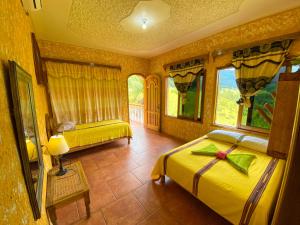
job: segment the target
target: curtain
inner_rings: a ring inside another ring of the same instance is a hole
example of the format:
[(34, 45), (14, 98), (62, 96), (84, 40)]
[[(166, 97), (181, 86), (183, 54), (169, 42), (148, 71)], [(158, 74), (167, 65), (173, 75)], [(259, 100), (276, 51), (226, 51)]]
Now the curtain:
[(237, 102), (238, 104), (243, 105), (249, 108), (251, 105), (250, 97), (255, 96), (257, 92), (265, 87), (272, 80), (279, 70), (283, 63), (286, 57), (290, 45), (293, 40), (285, 40), (281, 41), (277, 41), (272, 43), (262, 44), (262, 45), (235, 51), (233, 54), (232, 64), (236, 71), (236, 79), (237, 85), (239, 89), (241, 97)]
[(116, 119), (121, 119), (121, 95), (120, 74), (120, 70), (116, 69), (101, 67), (94, 67), (86, 65), (46, 62), (51, 104), (53, 109), (54, 116), (57, 122), (60, 123), (72, 121), (78, 124), (94, 122), (103, 120)]
[(204, 72), (204, 65), (203, 60), (199, 59), (194, 60), (179, 64), (171, 65), (167, 68), (167, 71), (170, 77), (174, 79), (174, 83), (183, 100), (182, 103), (185, 104), (186, 100), (186, 94), (193, 82), (196, 78), (199, 75)]

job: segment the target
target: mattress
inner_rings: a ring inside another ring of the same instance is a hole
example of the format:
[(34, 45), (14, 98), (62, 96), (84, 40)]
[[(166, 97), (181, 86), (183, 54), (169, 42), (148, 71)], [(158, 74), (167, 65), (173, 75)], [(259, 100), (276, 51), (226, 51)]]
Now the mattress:
[[(243, 147), (224, 142), (209, 139), (205, 136), (174, 149), (160, 156), (154, 167), (151, 175), (153, 180), (157, 180), (162, 176), (166, 175), (172, 179), (220, 215), (229, 221), (234, 224), (244, 224), (267, 225), (269, 221), (276, 202), (283, 175), (285, 165), (285, 161), (271, 157), (264, 153), (259, 152)], [(252, 163), (248, 171), (248, 175), (240, 172), (231, 165), (226, 160), (216, 159), (216, 157), (191, 154), (191, 149), (202, 148), (210, 144), (214, 144), (220, 151), (225, 151), (233, 153), (242, 153), (253, 154), (257, 157)]]
[(124, 137), (132, 137), (132, 131), (128, 122), (123, 121), (119, 120), (107, 120), (103, 121), (92, 123), (76, 125), (76, 128), (73, 130), (64, 131), (63, 134), (68, 144), (71, 149), (77, 147), (92, 145), (98, 143), (106, 142), (112, 140)]

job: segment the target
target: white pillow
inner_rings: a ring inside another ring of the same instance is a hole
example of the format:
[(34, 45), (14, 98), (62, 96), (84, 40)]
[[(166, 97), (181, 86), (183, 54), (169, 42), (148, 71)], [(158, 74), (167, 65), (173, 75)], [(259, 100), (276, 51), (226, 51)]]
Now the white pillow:
[(57, 132), (62, 133), (63, 131), (74, 130), (75, 128), (75, 123), (71, 121), (67, 121), (69, 122), (64, 122), (60, 124), (59, 125), (57, 129)]
[(268, 139), (256, 137), (250, 136), (244, 136), (242, 140), (239, 143), (239, 145), (253, 150), (265, 153), (267, 152), (268, 143)]
[(244, 134), (239, 133), (237, 132), (221, 130), (214, 130), (207, 134), (208, 138), (216, 140), (218, 140), (235, 144), (239, 142), (244, 135)]

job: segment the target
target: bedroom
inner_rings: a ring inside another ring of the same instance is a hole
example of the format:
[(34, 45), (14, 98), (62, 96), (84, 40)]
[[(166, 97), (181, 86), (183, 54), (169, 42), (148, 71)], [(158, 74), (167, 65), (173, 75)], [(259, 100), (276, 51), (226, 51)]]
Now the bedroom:
[[(269, 182), (277, 185), (267, 185), (256, 208), (249, 207), (252, 217), (240, 224), (299, 224), (299, 176), (298, 171), (299, 145), (299, 102), (298, 98), (300, 54), (300, 1), (291, 0), (179, 1), (155, 0), (151, 1), (59, 0), (5, 0), (0, 2), (0, 58), (0, 111), (3, 119), (0, 125), (0, 191), (0, 224), (52, 224), (91, 224), (239, 224), (245, 207), (256, 183), (268, 166), (264, 164), (258, 169), (260, 159), (279, 159)], [(228, 162), (229, 158), (240, 151), (256, 157), (248, 166), (248, 175), (238, 170)], [(137, 75), (141, 79), (143, 96), (134, 110), (130, 98), (129, 78)], [(68, 196), (56, 205), (49, 200), (53, 195), (53, 185), (60, 181), (57, 191), (62, 195), (82, 187), (71, 181), (76, 176), (87, 189), (73, 196)], [(214, 151), (216, 147), (224, 151), (234, 148), (232, 153), (218, 154), (228, 160), (222, 160), (213, 156), (202, 156), (197, 150)], [(237, 194), (229, 188), (237, 188), (242, 184), (248, 188), (242, 188), (247, 198), (236, 201)], [(195, 175), (206, 161), (216, 161), (205, 174)], [(192, 146), (207, 134), (226, 138), (226, 142), (210, 138)], [(255, 89), (242, 81), (245, 73), (255, 80)], [(215, 176), (225, 185), (217, 188), (208, 179)], [(253, 149), (241, 145), (250, 136), (256, 136), (261, 139), (250, 139)], [(189, 159), (197, 159), (190, 164), (200, 163), (195, 168), (175, 163), (179, 161), (190, 163)], [(230, 183), (218, 176), (236, 175)], [(61, 177), (55, 175), (58, 165), (63, 165)], [(262, 173), (250, 181), (250, 177), (256, 169)], [(21, 90), (18, 84), (21, 76), (26, 83)], [(22, 107), (29, 102), (30, 106), (24, 114)], [(176, 154), (165, 157), (167, 152), (173, 149)], [(257, 82), (258, 76), (268, 76), (261, 82)], [(198, 180), (189, 179), (189, 170)], [(55, 155), (64, 153), (59, 161)], [(259, 73), (250, 73), (259, 67)], [(235, 133), (218, 132), (219, 130), (230, 131)], [(251, 60), (244, 60), (251, 54)]]

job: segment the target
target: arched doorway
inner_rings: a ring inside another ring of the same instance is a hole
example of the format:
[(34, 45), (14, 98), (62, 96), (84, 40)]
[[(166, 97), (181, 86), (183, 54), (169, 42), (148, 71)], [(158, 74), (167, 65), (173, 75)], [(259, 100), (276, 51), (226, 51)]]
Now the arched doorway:
[(129, 108), (129, 114), (130, 122), (142, 124), (144, 124), (144, 96), (145, 80), (143, 76), (135, 74), (128, 76), (128, 88)]

